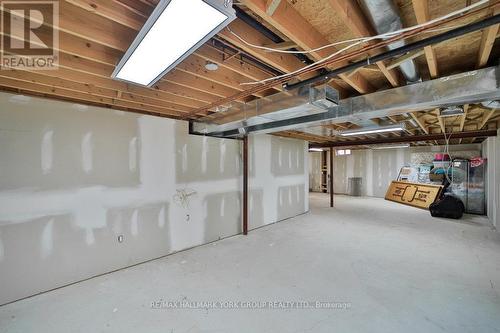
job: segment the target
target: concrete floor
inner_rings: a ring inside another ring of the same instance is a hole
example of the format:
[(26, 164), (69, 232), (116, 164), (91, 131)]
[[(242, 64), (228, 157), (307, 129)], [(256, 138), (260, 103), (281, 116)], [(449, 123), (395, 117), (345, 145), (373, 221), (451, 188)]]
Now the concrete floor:
[[(328, 208), (328, 195), (312, 194), (310, 213), (251, 232), (248, 237), (238, 236), (200, 247), (0, 307), (0, 332), (271, 332), (500, 332), (500, 234), (492, 230), (486, 219), (470, 216), (460, 221), (434, 219), (425, 211), (373, 198), (352, 198), (337, 196), (335, 209)], [(342, 309), (286, 308), (274, 303), (274, 308), (248, 309), (171, 309), (165, 307), (178, 299), (192, 302), (227, 301), (255, 301), (268, 302), (311, 301), (339, 302), (347, 307)], [(163, 308), (151, 308), (156, 300)]]

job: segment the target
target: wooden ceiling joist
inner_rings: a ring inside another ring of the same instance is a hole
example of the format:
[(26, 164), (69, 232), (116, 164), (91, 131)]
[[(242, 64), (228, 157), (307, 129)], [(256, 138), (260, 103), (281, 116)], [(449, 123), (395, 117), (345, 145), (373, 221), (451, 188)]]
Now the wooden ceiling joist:
[(131, 108), (138, 107), (136, 108), (149, 107), (156, 107), (170, 111), (174, 111), (180, 114), (183, 114), (192, 112), (193, 108), (191, 108), (172, 103), (164, 99), (154, 99), (129, 93), (114, 90), (81, 83), (56, 77), (44, 75), (39, 72), (30, 72), (18, 70), (0, 70), (0, 77), (4, 78), (37, 84), (67, 90), (71, 90), (77, 92), (84, 92), (90, 95), (119, 100), (130, 103)]
[(426, 125), (423, 120), (414, 113), (413, 112), (409, 112), (410, 115), (414, 120), (420, 128), (425, 134), (429, 134), (429, 131)]
[[(268, 52), (248, 46), (226, 29), (224, 29), (218, 34), (222, 38), (256, 58), (285, 73), (289, 73), (300, 69), (306, 66), (299, 59), (292, 55), (288, 54), (281, 54)], [(272, 43), (271, 40), (240, 20), (235, 20), (230, 24), (229, 28), (235, 33), (240, 36), (244, 36), (245, 40), (255, 45), (264, 45)], [(333, 87), (338, 90), (341, 95), (347, 95), (348, 93), (344, 88), (338, 85), (332, 84)], [(299, 77), (302, 79), (308, 78), (313, 75), (309, 75)]]
[[(418, 24), (422, 24), (430, 20), (430, 15), (429, 11), (428, 0), (412, 0), (413, 7)], [(439, 74), (436, 55), (435, 51), (432, 45), (424, 47), (424, 51), (428, 66), (431, 78), (436, 78)]]
[(87, 93), (83, 92), (45, 85), (22, 81), (4, 77), (0, 77), (0, 86), (17, 89), (23, 92), (27, 91), (35, 93), (41, 93), (49, 96), (58, 97), (63, 97), (67, 99), (83, 102), (89, 102), (117, 108), (121, 109), (137, 111), (144, 113), (150, 112), (153, 113), (178, 118), (180, 114), (177, 110), (171, 110), (160, 108), (155, 106), (153, 107), (144, 105), (135, 109), (133, 104), (116, 99), (92, 95)]
[(487, 109), (489, 110), (485, 110), (483, 114), (482, 119), (478, 127), (479, 130), (484, 128), (484, 127), (487, 123), (492, 117), (497, 110), (498, 109)]
[(147, 19), (147, 17), (138, 11), (132, 9), (128, 6), (117, 6), (115, 2), (107, 0), (64, 0), (71, 4), (79, 7), (91, 13), (94, 13), (107, 19), (111, 19), (116, 22), (124, 26), (132, 28), (136, 30), (140, 30)]
[[(355, 1), (335, 0), (329, 0), (329, 4), (334, 10), (336, 14), (340, 16), (344, 25), (357, 37), (367, 37), (375, 35), (375, 32), (366, 19), (360, 7)], [(402, 77), (400, 73), (392, 68), (388, 68), (384, 62), (382, 61), (376, 63), (377, 66), (394, 88), (403, 84)], [(370, 53), (368, 54), (372, 55), (375, 53)]]
[[(266, 11), (266, 0), (242, 0), (243, 3), (255, 13), (273, 26), (295, 43), (305, 50), (311, 50), (329, 44), (329, 41), (323, 36), (286, 1), (281, 1), (272, 16), (268, 15)], [(340, 74), (339, 77), (360, 93), (366, 93), (374, 91), (373, 87), (361, 74), (357, 73), (351, 76), (344, 74)], [(326, 50), (320, 50), (309, 54), (317, 61), (330, 56), (330, 52)], [(347, 65), (346, 61), (340, 61), (337, 66)], [(331, 48), (333, 51), (335, 48)]]
[[(478, 54), (477, 67), (480, 68), (484, 67), (488, 62), (491, 52), (499, 31), (500, 24), (496, 24), (487, 28), (483, 30), (482, 35), (480, 47)], [(498, 5), (492, 9), (491, 12), (492, 15), (496, 15), (500, 13), (500, 5)]]

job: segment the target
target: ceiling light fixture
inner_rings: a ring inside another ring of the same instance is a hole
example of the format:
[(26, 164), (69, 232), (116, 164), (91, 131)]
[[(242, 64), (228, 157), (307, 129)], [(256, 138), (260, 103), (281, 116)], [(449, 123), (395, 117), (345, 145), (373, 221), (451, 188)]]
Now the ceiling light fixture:
[(399, 124), (395, 125), (387, 126), (382, 126), (366, 128), (361, 128), (353, 130), (343, 131), (339, 133), (342, 136), (353, 136), (366, 134), (370, 134), (388, 132), (392, 132), (401, 131), (405, 130), (405, 125), (403, 124)]
[(410, 146), (410, 144), (402, 144), (400, 145), (394, 145), (382, 146), (372, 147), (372, 149), (378, 149), (376, 150), (383, 149), (388, 149), (405, 148), (409, 148)]
[(151, 86), (204, 43), (235, 19), (235, 12), (231, 5), (231, 1), (217, 0), (161, 0), (113, 72), (112, 77), (121, 80), (147, 86)]
[(322, 152), (323, 150), (324, 149), (318, 148), (309, 148), (309, 152)]
[(208, 61), (207, 61), (205, 65), (205, 68), (210, 71), (214, 71), (218, 70), (219, 67), (218, 64)]

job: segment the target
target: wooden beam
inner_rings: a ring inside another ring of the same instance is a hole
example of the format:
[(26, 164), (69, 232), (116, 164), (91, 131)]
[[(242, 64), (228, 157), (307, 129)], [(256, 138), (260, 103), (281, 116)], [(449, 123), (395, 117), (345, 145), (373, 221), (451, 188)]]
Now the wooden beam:
[[(288, 1), (281, 1), (272, 16), (268, 15), (266, 11), (266, 0), (241, 0), (245, 5), (262, 18), (280, 31), (304, 50), (311, 50), (331, 43), (323, 36), (303, 17), (298, 13)], [(358, 73), (349, 77), (344, 74), (338, 76), (359, 92), (366, 93), (374, 91), (374, 89), (366, 79)], [(322, 50), (310, 53), (315, 60), (319, 60), (328, 56), (332, 53), (327, 50)], [(347, 65), (347, 61), (340, 61), (337, 66)]]
[[(334, 10), (336, 15), (340, 16), (343, 24), (353, 33), (358, 37), (365, 37), (372, 36), (376, 34), (372, 27), (368, 23), (361, 9), (356, 1), (334, 0), (329, 0), (330, 5)], [(388, 68), (385, 63), (381, 61), (376, 64), (380, 70), (391, 84), (392, 86), (396, 87), (402, 85), (403, 83), (400, 73), (392, 69), (395, 68)], [(368, 53), (371, 55), (376, 54), (373, 52)]]
[[(262, 50), (253, 48), (244, 43), (233, 35), (226, 28), (219, 33), (219, 36), (226, 40), (240, 49), (258, 59), (283, 72), (287, 73), (292, 72), (304, 67), (304, 64), (297, 58), (291, 55), (266, 52)], [(244, 36), (247, 41), (256, 45), (263, 45), (272, 43), (272, 41), (242, 21), (237, 19), (229, 25), (230, 29), (239, 36)], [(331, 82), (330, 85), (339, 91), (341, 96), (347, 96), (348, 92), (344, 88), (337, 84)], [(315, 75), (315, 74), (300, 76), (301, 79), (305, 79)]]
[[(187, 85), (183, 85), (183, 90), (179, 91), (180, 83), (170, 80), (171, 83), (176, 85), (175, 90), (171, 87), (164, 92), (158, 91), (160, 86), (169, 86), (161, 81), (155, 85), (155, 89), (151, 89), (132, 85), (128, 85), (122, 82), (111, 80), (110, 75), (113, 70), (115, 65), (121, 57), (121, 52), (100, 44), (86, 41), (76, 36), (71, 36), (66, 33), (61, 33), (60, 37), (65, 39), (60, 42), (59, 54), (60, 58), (59, 64), (60, 68), (52, 74), (62, 75), (69, 74), (68, 79), (73, 79), (73, 75), (82, 77), (81, 73), (96, 75), (101, 78), (93, 80), (92, 77), (84, 83), (93, 84), (102, 84), (102, 79), (106, 79), (106, 87), (113, 82), (115, 86), (122, 86), (114, 89), (124, 90), (132, 89), (139, 94), (150, 96), (148, 91), (155, 90), (160, 95), (164, 93), (176, 96), (182, 99), (191, 98), (207, 102), (215, 102), (218, 98), (209, 97), (208, 94), (211, 94), (220, 88), (218, 84), (212, 85), (208, 82), (204, 91), (206, 94), (201, 94), (198, 91), (205, 86), (196, 86), (191, 83)], [(190, 79), (184, 75), (176, 75), (184, 81)], [(100, 59), (95, 60), (96, 55), (100, 55)], [(217, 97), (225, 96), (219, 92)], [(71, 72), (65, 71), (64, 69), (70, 70)], [(73, 73), (78, 70), (79, 73)]]
[[(212, 82), (229, 88), (231, 90), (227, 90), (227, 95), (231, 95), (239, 91), (244, 91), (246, 88), (241, 84), (246, 82), (253, 81), (246, 78), (240, 74), (223, 67), (219, 67), (219, 69), (215, 71), (208, 71), (205, 67), (206, 60), (194, 54), (192, 54), (187, 58), (175, 67), (175, 72), (179, 71), (196, 76), (197, 77), (208, 80)], [(260, 93), (256, 93), (255, 96), (262, 97), (264, 96), (262, 92)]]
[(64, 0), (89, 12), (103, 17), (107, 19), (110, 19), (124, 26), (130, 27), (136, 30), (140, 30), (147, 19), (144, 15), (139, 14), (137, 11), (133, 11), (129, 8), (124, 6), (118, 6), (111, 1), (107, 0)]
[(409, 112), (410, 115), (415, 121), (425, 134), (429, 134), (429, 131), (427, 127), (423, 121), (416, 115), (412, 112)]
[(128, 111), (135, 110), (141, 113), (147, 113), (167, 115), (175, 118), (179, 118), (180, 114), (178, 111), (165, 109), (156, 107), (145, 106), (137, 108), (128, 102), (124, 102), (116, 99), (109, 98), (91, 95), (85, 92), (80, 92), (72, 90), (68, 90), (63, 88), (52, 87), (47, 85), (41, 85), (34, 83), (26, 82), (8, 78), (0, 77), (0, 87), (4, 87), (16, 89), (25, 92), (38, 93), (57, 98), (63, 98), (66, 100), (71, 100), (81, 102), (87, 102), (106, 107), (111, 107)]
[(484, 111), (482, 119), (479, 126), (478, 125), (478, 130), (481, 130), (486, 124), (494, 114), (497, 110), (498, 109), (489, 109)]
[(20, 70), (0, 70), (0, 77), (20, 81), (69, 90), (81, 93), (86, 93), (90, 95), (119, 100), (124, 102), (128, 102), (131, 108), (154, 107), (160, 109), (164, 109), (168, 111), (175, 111), (182, 115), (191, 113), (195, 109), (176, 104), (166, 100), (155, 99), (134, 95), (127, 92), (117, 91), (112, 89), (94, 86), (62, 78), (49, 76), (45, 75), (47, 71), (37, 71), (31, 72)]
[[(465, 124), (467, 120), (467, 117), (469, 109), (469, 104), (464, 104), (463, 107), (464, 113), (460, 118), (459, 132), (462, 132), (464, 129)], [(459, 139), (459, 144), (462, 144), (462, 138)]]
[[(499, 31), (500, 24), (496, 24), (487, 28), (483, 30), (482, 35), (481, 42), (478, 54), (477, 65), (478, 68), (482, 68), (487, 64), (496, 38)], [(498, 5), (491, 9), (491, 15), (497, 15), (500, 11), (500, 5)]]
[[(422, 24), (430, 20), (429, 8), (428, 4), (428, 0), (412, 0), (414, 10), (418, 24)], [(425, 46), (424, 49), (425, 54), (431, 78), (436, 78), (439, 74), (436, 56), (435, 51), (432, 46)]]
[(264, 45), (262, 46), (278, 50), (289, 50), (289, 49), (297, 47), (298, 45), (292, 41), (284, 41), (286, 42), (277, 43), (273, 43)]
[(281, 2), (281, 0), (267, 0), (266, 5), (266, 11), (267, 15), (272, 16), (273, 16), (276, 10)]
[(416, 50), (418, 51), (411, 52), (404, 55), (391, 62), (387, 65), (387, 69), (392, 69), (397, 67), (403, 63), (404, 62), (410, 60), (412, 60), (424, 54), (426, 52), (423, 50)]
[[(109, 77), (115, 65), (119, 60), (124, 51), (128, 48), (128, 44), (117, 42), (110, 42), (106, 33), (100, 34), (87, 34), (87, 27), (77, 29), (77, 22), (74, 17), (79, 17), (80, 22), (89, 22), (94, 25), (91, 30), (95, 27), (108, 31), (117, 31), (114, 39), (126, 39), (130, 36), (135, 36), (137, 26), (123, 19), (127, 13), (111, 10), (111, 4), (101, 0), (96, 2), (97, 6), (92, 6), (93, 2), (84, 0), (74, 0), (75, 5), (68, 2), (62, 4), (60, 21), (61, 33), (65, 40), (60, 42), (60, 49), (61, 63), (71, 60), (72, 65), (65, 68), (75, 69), (89, 73)], [(226, 97), (242, 90), (240, 83), (248, 80), (235, 71), (229, 73), (226, 68), (216, 74), (203, 72), (204, 69), (199, 66), (193, 69), (180, 68), (187, 76), (179, 72), (172, 76), (174, 78), (164, 78), (163, 81), (169, 81), (180, 85), (187, 91), (183, 94), (196, 94), (196, 92), (188, 92), (196, 87), (206, 87), (204, 92), (221, 97)], [(93, 58), (98, 54), (105, 54), (104, 58), (99, 59), (102, 63), (96, 63)], [(106, 52), (92, 52), (92, 46), (96, 47), (101, 51), (106, 50)], [(78, 40), (77, 48), (73, 47), (73, 39)], [(203, 78), (198, 80), (188, 76), (192, 75)], [(146, 19), (136, 14), (136, 20)], [(65, 52), (64, 48), (72, 48), (71, 52)], [(81, 70), (80, 63), (84, 65), (85, 69)], [(265, 93), (255, 95), (261, 98)], [(85, 64), (92, 64), (92, 66), (85, 66)], [(127, 8), (120, 7), (122, 11)], [(121, 38), (115, 38), (118, 34)], [(84, 52), (84, 56), (79, 55)], [(85, 5), (89, 8), (84, 9)], [(75, 14), (72, 16), (68, 13)], [(159, 83), (156, 87), (161, 86)], [(195, 80), (197, 84), (193, 84)]]
[(216, 47), (206, 44), (197, 49), (194, 54), (207, 60), (215, 63), (222, 67), (232, 70), (246, 77), (251, 80), (258, 81), (266, 79), (272, 76), (271, 74), (264, 70), (260, 68), (247, 63), (235, 57), (228, 58), (224, 56), (224, 52)]
[(440, 110), (438, 109), (434, 110), (437, 112), (436, 116), (442, 133), (446, 133), (445, 121), (444, 121), (443, 117), (440, 116)]

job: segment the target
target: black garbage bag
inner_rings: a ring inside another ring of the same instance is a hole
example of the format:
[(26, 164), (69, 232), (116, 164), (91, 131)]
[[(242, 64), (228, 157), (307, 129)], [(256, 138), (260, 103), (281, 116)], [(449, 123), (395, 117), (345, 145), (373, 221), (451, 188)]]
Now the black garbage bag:
[(440, 199), (429, 206), (429, 211), (430, 209), (431, 216), (436, 217), (450, 218), (454, 219), (458, 219), (462, 218), (465, 208), (463, 202), (459, 198), (449, 195), (445, 195)]

